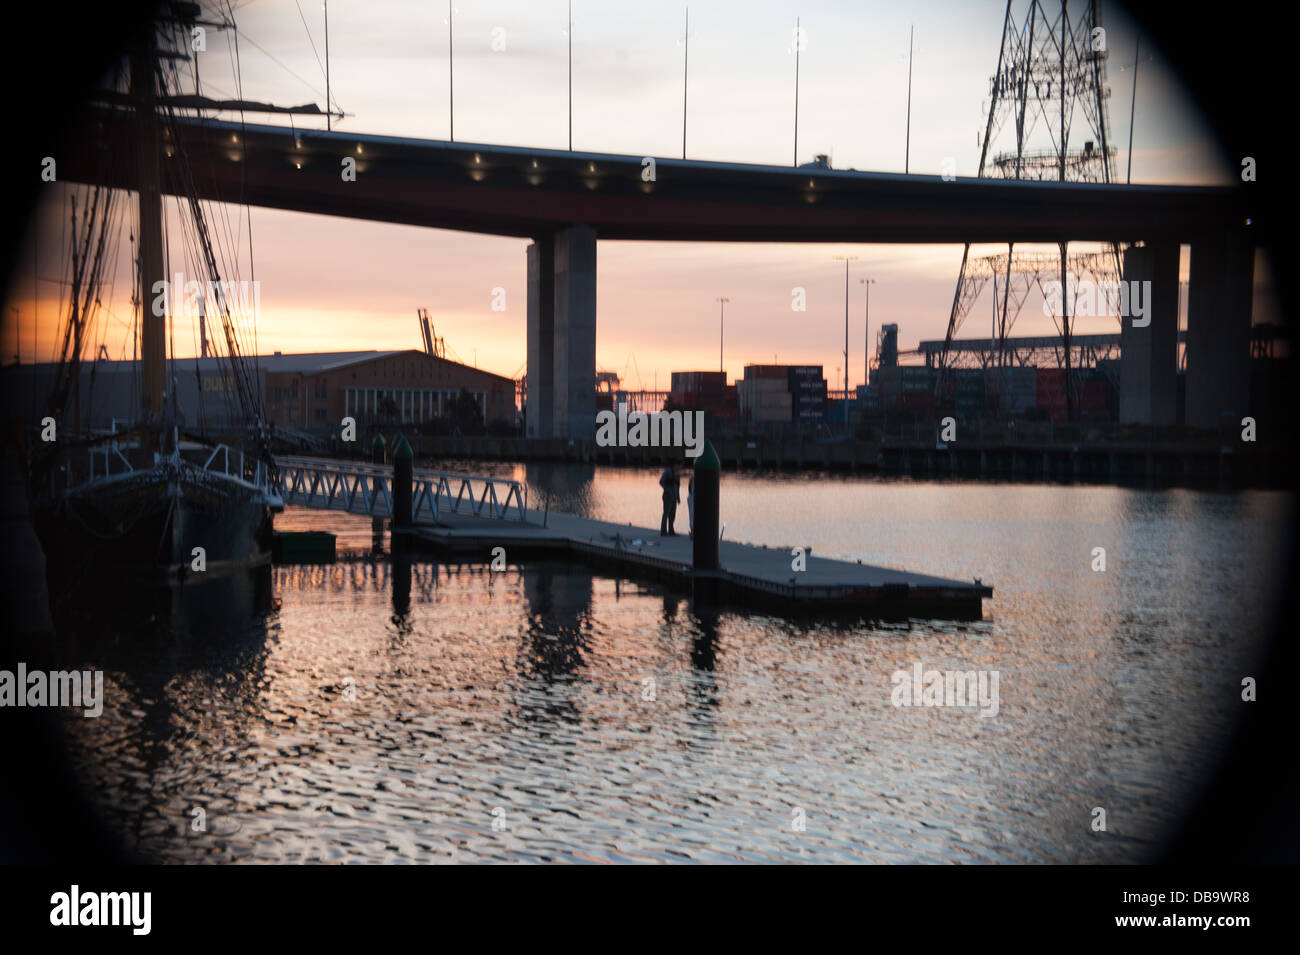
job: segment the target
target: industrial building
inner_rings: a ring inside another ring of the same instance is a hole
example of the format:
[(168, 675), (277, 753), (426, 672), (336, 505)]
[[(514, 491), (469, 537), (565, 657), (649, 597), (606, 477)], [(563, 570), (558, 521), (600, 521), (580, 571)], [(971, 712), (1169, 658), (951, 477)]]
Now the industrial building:
[[(1063, 424), (1070, 416), (1061, 338), (1042, 336), (921, 341), (914, 351), (899, 352), (896, 325), (884, 325), (880, 333), (877, 362), (871, 370), (869, 384), (856, 388), (857, 410), (868, 416), (907, 413), (922, 419), (952, 414), (961, 419), (1037, 418)], [(1073, 335), (1071, 339), (1069, 385), (1076, 420), (1082, 423), (1139, 423), (1143, 417), (1123, 404), (1125, 381), (1122, 333)], [(1277, 410), (1286, 377), (1289, 337), (1282, 326), (1263, 323), (1250, 327), (1247, 395), (1241, 414), (1267, 407)], [(1168, 370), (1173, 381), (1172, 424), (1186, 424), (1186, 372), (1188, 332), (1181, 331), (1176, 335), (1177, 354), (1170, 353)], [(921, 359), (925, 364), (900, 364), (900, 358)], [(940, 363), (946, 353), (947, 367), (941, 371)], [(1240, 418), (1224, 417), (1227, 423)]]
[[(266, 408), (268, 420), (276, 429), (322, 435), (337, 433), (342, 417), (352, 416), (363, 429), (368, 423), (422, 426), (445, 414), (464, 391), (477, 401), (484, 425), (501, 422), (513, 427), (517, 421), (514, 380), (421, 351), (411, 350), (283, 354), (255, 357), (247, 362)], [(170, 363), (171, 377), (183, 419), (190, 430), (220, 432), (243, 420), (227, 361), (217, 358), (187, 358)], [(99, 361), (83, 365), (78, 388), (81, 423), (93, 429), (110, 430), (136, 418), (139, 364), (132, 361)], [(37, 420), (46, 413), (43, 397), (49, 393), (57, 368), (51, 363), (6, 368), (5, 389), (8, 406)]]

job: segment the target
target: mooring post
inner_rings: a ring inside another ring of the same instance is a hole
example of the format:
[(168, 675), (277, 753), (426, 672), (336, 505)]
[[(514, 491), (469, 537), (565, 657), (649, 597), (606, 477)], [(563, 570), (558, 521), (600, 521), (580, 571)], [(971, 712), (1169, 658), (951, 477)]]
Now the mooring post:
[(393, 526), (399, 528), (409, 528), (412, 524), (413, 462), (413, 453), (409, 443), (403, 434), (399, 433), (394, 441), (392, 490)]
[[(377, 433), (373, 439), (371, 451), (371, 463), (377, 465), (383, 465), (387, 463), (387, 450), (386, 443), (382, 435)], [(382, 551), (384, 526), (382, 517), (375, 514), (372, 518), (372, 549), (377, 553)], [(372, 482), (372, 500), (377, 502), (381, 494), (382, 484), (382, 478), (376, 477)]]
[(694, 467), (695, 495), (695, 516), (693, 536), (693, 568), (697, 571), (716, 571), (719, 567), (720, 472), (720, 462), (710, 441), (706, 441), (701, 455), (696, 459)]

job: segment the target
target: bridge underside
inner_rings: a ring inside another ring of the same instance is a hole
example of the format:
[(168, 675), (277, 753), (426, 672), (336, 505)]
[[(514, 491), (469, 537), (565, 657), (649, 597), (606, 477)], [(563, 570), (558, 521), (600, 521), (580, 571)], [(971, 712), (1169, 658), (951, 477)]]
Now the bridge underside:
[[(1244, 407), (1245, 371), (1249, 347), (1251, 249), (1240, 229), (1248, 214), (1238, 191), (1222, 188), (961, 179), (692, 161), (442, 142), (182, 118), (166, 126), (163, 191), (301, 212), (528, 238), (528, 434), (535, 437), (594, 435), (596, 239), (715, 241), (902, 243), (1144, 241), (1149, 245), (1125, 269), (1153, 280), (1154, 317), (1149, 327), (1125, 330), (1124, 348), (1136, 395), (1127, 410), (1132, 420), (1161, 423), (1172, 406), (1171, 368), (1176, 360), (1177, 243), (1194, 239), (1188, 352), (1188, 424), (1219, 424)], [(97, 111), (75, 141), (61, 144), (60, 178), (132, 189), (136, 186), (134, 115), (125, 109)]]
[[(1240, 193), (1229, 188), (1014, 181), (875, 173), (681, 160), (648, 157), (469, 144), (183, 118), (170, 133), (168, 148), (183, 155), (200, 198), (326, 215), (530, 238), (550, 235), (576, 224), (587, 225), (602, 239), (709, 241), (919, 243), (1183, 240), (1195, 231), (1223, 231), (1245, 217)], [(116, 160), (133, 154), (135, 137), (131, 111), (97, 111), (76, 140), (61, 144), (59, 177), (134, 189), (134, 164)], [(163, 158), (164, 190), (179, 191), (178, 155)], [(355, 163), (355, 178), (346, 181), (341, 174), (345, 159)]]

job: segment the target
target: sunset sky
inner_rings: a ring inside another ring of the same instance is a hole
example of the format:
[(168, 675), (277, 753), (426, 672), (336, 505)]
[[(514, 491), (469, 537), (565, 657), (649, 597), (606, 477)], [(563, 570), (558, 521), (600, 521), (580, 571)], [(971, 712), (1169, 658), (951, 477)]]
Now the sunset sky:
[[(937, 175), (946, 156), (956, 159), (957, 175), (974, 175), (1002, 27), (1002, 2), (865, 3), (824, 0), (696, 0), (690, 4), (689, 158), (779, 164), (791, 162), (795, 67), (791, 48), (796, 14), (807, 34), (800, 65), (799, 161), (827, 152), (836, 168), (902, 172), (904, 163), (909, 26), (915, 23), (910, 171)], [(863, 276), (876, 279), (871, 295), (871, 340), (882, 322), (898, 322), (902, 347), (943, 336), (962, 253), (960, 246), (663, 243), (602, 241), (598, 250), (598, 367), (621, 374), (625, 387), (666, 387), (670, 371), (718, 367), (718, 296), (727, 296), (726, 369), (734, 378), (747, 362), (821, 363), (832, 380), (843, 363), (844, 311), (843, 265), (832, 256), (851, 254), (850, 383), (863, 380)], [(514, 378), (525, 362), (525, 247), (522, 240), (253, 209), (254, 263), (262, 294), (257, 338), (262, 352), (421, 347), (415, 309), (425, 307), (456, 358)], [(573, 145), (577, 149), (645, 156), (681, 156), (684, 4), (573, 0)], [(455, 0), (455, 132), (457, 141), (566, 148), (568, 123), (566, 0)], [(350, 114), (335, 128), (434, 139), (449, 136), (446, 3), (334, 0), (328, 9), (330, 84), (336, 106)], [(321, 0), (253, 0), (235, 5), (244, 98), (284, 104), (325, 103), (323, 12)], [(1135, 182), (1226, 183), (1235, 172), (1150, 37), (1142, 37), (1132, 172)], [(3, 361), (51, 359), (60, 316), (59, 279), (70, 186), (54, 184), (4, 309)], [(1135, 32), (1116, 4), (1106, 3), (1109, 111), (1118, 178), (1125, 174)], [(114, 358), (132, 355), (128, 220), (97, 338)], [(229, 35), (210, 32), (199, 68), (205, 94), (237, 96)], [(1016, 324), (1016, 334), (1048, 334), (1054, 325), (1032, 298)], [(991, 301), (986, 290), (961, 336), (988, 334)], [(196, 334), (177, 326), (176, 355), (195, 353)], [(39, 327), (33, 331), (33, 258), (39, 250)], [(807, 288), (808, 312), (790, 312), (790, 289)], [(1113, 331), (1114, 319), (1081, 320), (1078, 331)], [(1074, 120), (1073, 148), (1090, 136), (1081, 115)], [(506, 311), (490, 309), (495, 287), (506, 289)], [(1257, 274), (1262, 311), (1268, 308), (1267, 275)], [(232, 224), (246, 214), (230, 206)], [(1007, 129), (993, 149), (1007, 148)]]

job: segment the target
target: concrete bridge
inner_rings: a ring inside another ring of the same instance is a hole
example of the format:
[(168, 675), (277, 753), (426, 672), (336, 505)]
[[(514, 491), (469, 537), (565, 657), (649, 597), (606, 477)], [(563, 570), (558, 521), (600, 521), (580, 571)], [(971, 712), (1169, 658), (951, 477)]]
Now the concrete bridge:
[[(952, 242), (1144, 242), (1127, 252), (1123, 278), (1152, 281), (1152, 321), (1144, 328), (1124, 327), (1123, 420), (1156, 424), (1174, 423), (1179, 243), (1192, 244), (1187, 381), (1187, 423), (1214, 427), (1245, 410), (1254, 247), (1249, 202), (1241, 189), (936, 177), (699, 161), (448, 142), (180, 118), (166, 136), (163, 190), (176, 195), (191, 187), (204, 199), (344, 217), (532, 238), (527, 251), (528, 436), (591, 438), (594, 433), (597, 240), (601, 238), (694, 241), (935, 243)], [(130, 110), (103, 110), (61, 151), (61, 177), (134, 189), (137, 180), (134, 115)], [(356, 168), (353, 181), (341, 174), (347, 159)]]

